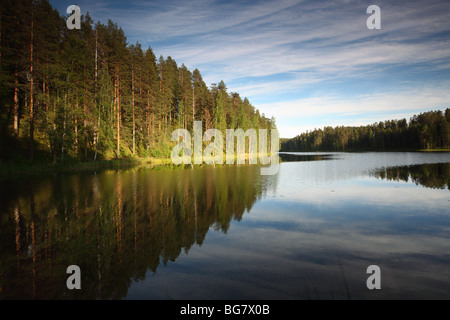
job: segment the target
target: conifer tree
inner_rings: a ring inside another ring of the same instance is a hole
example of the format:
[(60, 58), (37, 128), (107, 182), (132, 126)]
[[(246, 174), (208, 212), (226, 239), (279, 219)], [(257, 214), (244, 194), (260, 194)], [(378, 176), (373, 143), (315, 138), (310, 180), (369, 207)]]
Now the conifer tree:
[(161, 57), (157, 60), (151, 47), (143, 51), (139, 42), (129, 45), (122, 29), (110, 20), (105, 24), (98, 22), (94, 24), (88, 12), (81, 19), (81, 29), (67, 29), (66, 22), (67, 16), (60, 15), (50, 4), (48, 0), (1, 0), (0, 12), (0, 159), (28, 158), (34, 159), (37, 154), (54, 162), (70, 158), (81, 160), (120, 157), (125, 155), (146, 156), (170, 156), (171, 141), (170, 136), (174, 128), (192, 128), (195, 120), (202, 121), (204, 130), (215, 127), (223, 131), (227, 128), (269, 127), (269, 120), (259, 114), (246, 98), (242, 101), (238, 93), (228, 93), (224, 81), (207, 87), (198, 68), (190, 71), (182, 62), (180, 67), (172, 57)]

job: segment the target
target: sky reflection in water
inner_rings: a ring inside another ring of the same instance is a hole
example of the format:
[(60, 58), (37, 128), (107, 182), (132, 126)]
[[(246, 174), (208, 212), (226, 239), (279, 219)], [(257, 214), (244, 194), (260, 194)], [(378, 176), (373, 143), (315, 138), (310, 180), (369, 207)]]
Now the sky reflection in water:
[[(224, 166), (174, 170), (127, 170), (90, 174), (7, 181), (1, 183), (0, 228), (1, 232), (0, 299), (30, 298), (53, 299), (282, 299), (450, 299), (450, 191), (450, 157), (448, 153), (334, 153), (330, 154), (303, 154), (299, 157), (283, 158), (277, 176), (260, 176), (257, 166)], [(77, 263), (83, 271), (83, 285), (80, 293), (65, 289), (65, 267)], [(381, 290), (368, 290), (366, 268), (373, 263), (381, 268)]]
[[(256, 203), (250, 212), (245, 214), (242, 221), (232, 223), (227, 234), (209, 233), (205, 245), (174, 265), (169, 287), (177, 289), (170, 294), (176, 298), (202, 298), (206, 296), (218, 298), (319, 299), (396, 299), (425, 299), (429, 298), (446, 299), (450, 298), (450, 254), (450, 213), (449, 208), (450, 196), (448, 188), (450, 167), (448, 154), (394, 153), (379, 154), (361, 154), (302, 154), (298, 162), (282, 162), (278, 177), (265, 197)], [(366, 286), (366, 268), (373, 263), (381, 267), (382, 274), (382, 291), (369, 291)], [(128, 297), (144, 296), (158, 287), (159, 279), (155, 277), (133, 287)], [(428, 186), (416, 185), (410, 177), (411, 168), (416, 177), (423, 163), (428, 171), (422, 179)], [(403, 170), (401, 178), (394, 174), (386, 175), (389, 170), (397, 172)], [(184, 270), (190, 270), (189, 276), (184, 274)], [(344, 273), (340, 272), (339, 263), (343, 268)]]

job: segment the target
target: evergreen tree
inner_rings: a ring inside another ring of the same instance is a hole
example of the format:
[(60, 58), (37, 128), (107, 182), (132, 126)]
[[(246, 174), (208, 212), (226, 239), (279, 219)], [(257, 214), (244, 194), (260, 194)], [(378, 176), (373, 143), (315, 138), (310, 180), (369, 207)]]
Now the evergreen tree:
[(450, 144), (449, 133), (450, 123), (447, 116), (449, 111), (446, 109), (445, 114), (441, 111), (432, 111), (426, 112), (413, 116), (408, 124), (406, 119), (384, 121), (367, 126), (353, 127), (349, 127), (339, 126), (334, 128), (330, 127), (324, 127), (323, 133), (321, 129), (303, 133), (292, 139), (284, 140), (281, 146), (281, 151), (346, 151), (369, 150), (409, 150), (443, 148), (449, 148)]
[(81, 29), (67, 29), (65, 20), (68, 16), (60, 16), (47, 0), (2, 0), (0, 7), (0, 159), (45, 158), (54, 162), (66, 159), (91, 160), (127, 156), (170, 156), (171, 142), (170, 135), (174, 128), (192, 128), (195, 120), (202, 121), (204, 130), (215, 127), (225, 132), (226, 128), (267, 128), (274, 124), (251, 105), (247, 98), (243, 102), (238, 93), (229, 94), (223, 81), (208, 88), (198, 69), (190, 70), (183, 64), (179, 67), (175, 59), (160, 57), (157, 62), (151, 47), (143, 51), (139, 42), (129, 45), (122, 29), (110, 20), (105, 24), (98, 22), (94, 24), (88, 12), (81, 20)]

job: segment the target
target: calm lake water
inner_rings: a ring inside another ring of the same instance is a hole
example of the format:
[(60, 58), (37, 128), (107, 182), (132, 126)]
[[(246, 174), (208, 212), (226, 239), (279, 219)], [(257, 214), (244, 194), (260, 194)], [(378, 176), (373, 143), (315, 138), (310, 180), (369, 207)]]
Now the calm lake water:
[[(209, 166), (190, 169), (133, 169), (84, 174), (2, 179), (0, 183), (0, 299), (331, 299), (450, 299), (450, 153), (298, 153), (280, 155), (282, 160), (278, 174), (273, 176), (261, 176), (258, 166)], [(68, 265), (78, 265), (81, 270), (81, 290), (67, 290)], [(381, 290), (369, 290), (366, 285), (369, 265), (378, 265), (381, 271)]]

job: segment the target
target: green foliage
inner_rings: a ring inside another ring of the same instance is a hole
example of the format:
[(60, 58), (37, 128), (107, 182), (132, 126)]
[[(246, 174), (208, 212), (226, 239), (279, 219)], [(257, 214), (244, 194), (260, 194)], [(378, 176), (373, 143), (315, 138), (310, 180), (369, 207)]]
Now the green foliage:
[(324, 127), (324, 129), (316, 129), (310, 132), (303, 133), (294, 138), (281, 141), (281, 151), (341, 151), (382, 150), (407, 150), (430, 149), (446, 149), (450, 148), (450, 123), (449, 119), (450, 109), (446, 109), (445, 114), (441, 111), (430, 111), (413, 116), (408, 124), (406, 119), (385, 121), (366, 126), (354, 127), (347, 127), (341, 126), (333, 128), (329, 127)]
[(213, 120), (214, 128), (224, 131), (226, 129), (225, 127), (224, 110), (223, 99), (223, 95), (222, 91), (218, 91), (217, 95), (216, 96), (214, 109), (213, 116)]
[(170, 57), (157, 59), (150, 46), (145, 52), (139, 43), (129, 44), (122, 28), (110, 20), (105, 24), (98, 22), (94, 24), (88, 13), (82, 17), (80, 30), (66, 28), (65, 19), (45, 0), (3, 0), (0, 9), (1, 34), (0, 41), (0, 160), (21, 160), (31, 157), (28, 149), (35, 145), (34, 158), (41, 158), (56, 163), (67, 159), (90, 160), (126, 157), (169, 157), (172, 144), (170, 140), (171, 132), (178, 127), (192, 130), (194, 120), (203, 121), (204, 130), (215, 127), (225, 132), (225, 128), (260, 126), (270, 121), (260, 115), (246, 98), (243, 102), (238, 94), (228, 94), (224, 81), (209, 89), (198, 70), (191, 71)]

